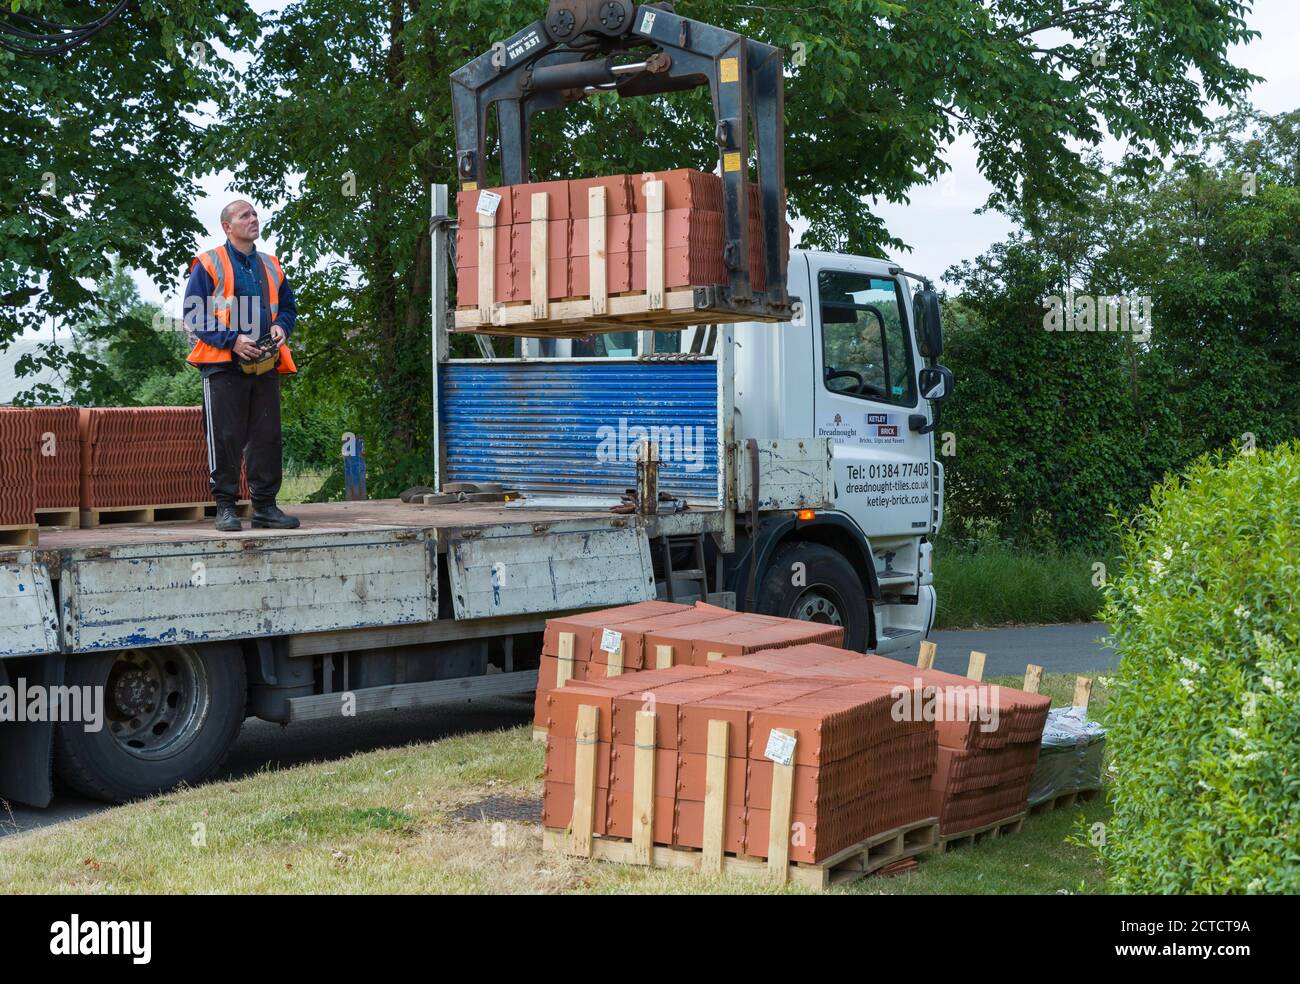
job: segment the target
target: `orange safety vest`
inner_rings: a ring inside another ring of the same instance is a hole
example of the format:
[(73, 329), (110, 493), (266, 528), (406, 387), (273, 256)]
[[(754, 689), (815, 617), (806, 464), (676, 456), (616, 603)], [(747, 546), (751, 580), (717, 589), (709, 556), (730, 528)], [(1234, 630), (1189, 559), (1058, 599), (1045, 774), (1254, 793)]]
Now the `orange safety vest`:
[[(228, 329), (230, 325), (231, 310), (235, 302), (235, 290), (233, 269), (226, 245), (222, 245), (197, 256), (191, 264), (191, 274), (195, 265), (202, 265), (214, 284), (213, 305), (216, 319)], [(268, 293), (267, 301), (272, 321), (278, 313), (280, 291), (285, 278), (277, 257), (260, 251), (255, 254), (264, 263)], [(187, 358), (188, 363), (197, 367), (203, 364), (233, 361), (232, 350), (219, 348), (197, 339), (196, 344)], [(282, 374), (293, 374), (297, 372), (288, 344), (283, 344), (280, 349), (278, 372)]]

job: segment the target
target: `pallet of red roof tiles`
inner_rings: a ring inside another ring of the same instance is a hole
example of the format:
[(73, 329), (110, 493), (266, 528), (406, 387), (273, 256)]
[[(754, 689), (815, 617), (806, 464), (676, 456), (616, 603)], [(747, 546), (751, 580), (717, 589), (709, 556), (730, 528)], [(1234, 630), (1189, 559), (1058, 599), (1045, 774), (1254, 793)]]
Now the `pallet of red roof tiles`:
[[(788, 312), (768, 314), (751, 309), (727, 308), (697, 296), (696, 288), (725, 285), (729, 276), (723, 260), (725, 237), (721, 179), (716, 175), (687, 169), (639, 175), (517, 185), (458, 194), (456, 330), (493, 334), (572, 337), (637, 328), (669, 331), (690, 324), (787, 320)], [(752, 288), (766, 290), (766, 258), (757, 185), (749, 186), (749, 263)], [(782, 228), (782, 263), (788, 254), (788, 229)]]
[(584, 856), (662, 866), (683, 866), (710, 873), (739, 872), (818, 887), (866, 875), (894, 861), (936, 849), (939, 826), (928, 812), (936, 744), (929, 724), (897, 719), (889, 712), (894, 700), (892, 684), (770, 674), (726, 666), (725, 660), (702, 666), (681, 666), (582, 682), (571, 680), (546, 696), (550, 725), (544, 778), (543, 823), (549, 848)]
[[(216, 508), (211, 498), (206, 433), (202, 407), (83, 408), (78, 423), (80, 458), (80, 524), (87, 529), (105, 525), (201, 520), (214, 514)], [(241, 475), (242, 510), (248, 514), (246, 483)]]
[(1001, 687), (982, 687), (977, 680), (876, 656), (857, 654), (824, 646), (810, 645), (725, 658), (723, 664), (743, 669), (785, 674), (813, 674), (847, 680), (875, 680), (888, 685), (909, 687), (920, 699), (912, 709), (925, 715), (926, 701), (933, 697), (936, 714), (932, 723), (939, 744), (937, 764), (932, 777), (931, 812), (939, 819), (941, 835), (956, 838), (993, 829), (1007, 831), (1007, 820), (1025, 812), (1049, 700), (1037, 694)]
[(83, 408), (78, 425), (81, 439), (81, 508), (93, 510), (110, 508), (202, 503), (210, 500), (208, 457), (202, 407)]

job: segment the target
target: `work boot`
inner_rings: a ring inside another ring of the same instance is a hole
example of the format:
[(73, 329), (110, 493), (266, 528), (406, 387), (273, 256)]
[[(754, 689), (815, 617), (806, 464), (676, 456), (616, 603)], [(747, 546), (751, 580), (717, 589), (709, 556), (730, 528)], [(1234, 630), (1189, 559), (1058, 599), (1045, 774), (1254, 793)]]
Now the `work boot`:
[(215, 530), (222, 532), (237, 532), (242, 530), (241, 520), (233, 506), (219, 504), (215, 519)]
[(255, 507), (251, 524), (254, 528), (277, 529), (295, 529), (300, 526), (300, 522), (297, 518), (286, 515), (275, 505), (264, 507)]

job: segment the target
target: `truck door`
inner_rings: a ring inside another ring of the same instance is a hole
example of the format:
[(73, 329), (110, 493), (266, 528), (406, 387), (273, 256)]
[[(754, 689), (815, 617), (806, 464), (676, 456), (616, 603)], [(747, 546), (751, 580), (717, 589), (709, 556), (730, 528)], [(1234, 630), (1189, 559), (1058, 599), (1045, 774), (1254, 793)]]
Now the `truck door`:
[(918, 357), (911, 328), (911, 305), (901, 283), (866, 260), (840, 256), (811, 269), (817, 321), (813, 331), (817, 378), (814, 384), (815, 435), (832, 438), (835, 444), (835, 476), (838, 507), (856, 520), (869, 538), (926, 534), (932, 523), (932, 447), (930, 435), (919, 435), (909, 429), (909, 414), (930, 414), (919, 398), (917, 378)]

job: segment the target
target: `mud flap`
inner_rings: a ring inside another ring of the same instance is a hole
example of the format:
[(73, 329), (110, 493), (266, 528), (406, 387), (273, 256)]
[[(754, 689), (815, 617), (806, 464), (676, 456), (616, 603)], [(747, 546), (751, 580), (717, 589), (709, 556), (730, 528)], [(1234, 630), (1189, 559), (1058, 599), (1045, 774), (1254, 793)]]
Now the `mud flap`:
[[(49, 721), (37, 722), (0, 720), (0, 799), (17, 802), (40, 808), (48, 806), (52, 799), (52, 762), (54, 723)], [(25, 679), (29, 686), (39, 684), (47, 688), (62, 685), (65, 657), (59, 653), (45, 656), (0, 660), (0, 686), (16, 687), (18, 680)]]

